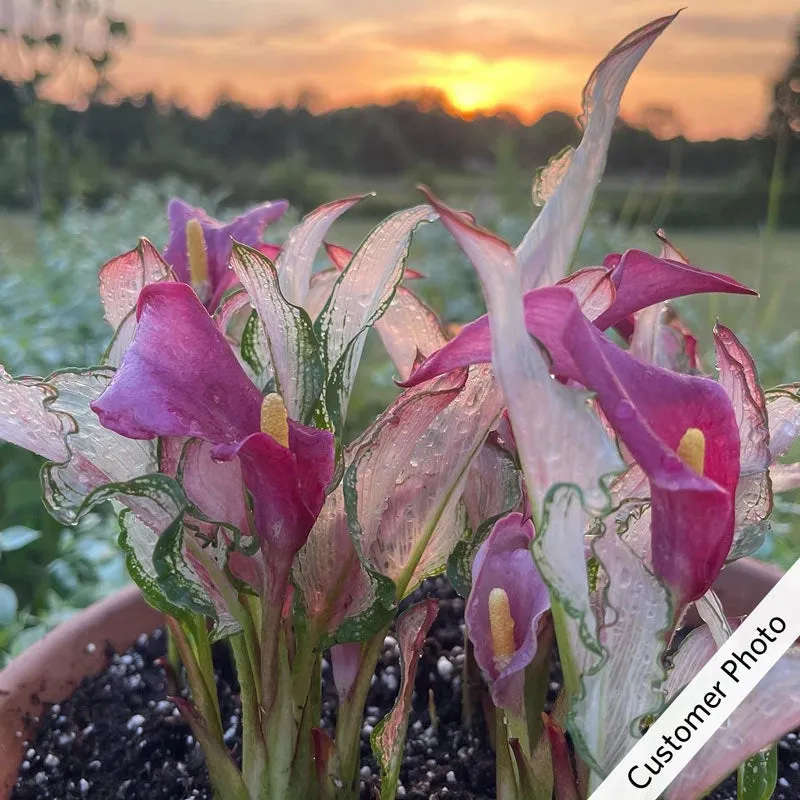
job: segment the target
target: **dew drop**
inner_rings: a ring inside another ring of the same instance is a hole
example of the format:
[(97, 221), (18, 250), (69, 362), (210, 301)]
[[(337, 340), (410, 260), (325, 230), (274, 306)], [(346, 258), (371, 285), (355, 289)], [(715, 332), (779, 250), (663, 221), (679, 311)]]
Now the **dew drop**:
[(743, 741), (741, 737), (736, 735), (732, 735), (727, 738), (726, 745), (727, 749), (732, 750), (737, 750), (741, 748), (743, 744)]
[(616, 583), (618, 588), (624, 589), (630, 586), (632, 582), (632, 576), (631, 572), (626, 568), (622, 568), (616, 578)]
[(621, 400), (617, 405), (615, 409), (616, 416), (621, 420), (625, 421), (633, 419), (635, 415), (635, 410), (632, 404), (626, 400)]

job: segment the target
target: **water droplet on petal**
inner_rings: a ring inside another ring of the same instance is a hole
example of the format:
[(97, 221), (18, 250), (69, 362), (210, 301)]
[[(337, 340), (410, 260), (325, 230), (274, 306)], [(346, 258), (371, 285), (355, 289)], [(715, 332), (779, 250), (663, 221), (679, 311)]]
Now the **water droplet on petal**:
[(625, 421), (633, 419), (635, 415), (635, 410), (632, 404), (627, 400), (620, 400), (615, 409), (616, 416), (621, 420)]
[(632, 580), (632, 576), (631, 572), (626, 568), (622, 568), (616, 578), (617, 587), (622, 589), (626, 588), (631, 585)]

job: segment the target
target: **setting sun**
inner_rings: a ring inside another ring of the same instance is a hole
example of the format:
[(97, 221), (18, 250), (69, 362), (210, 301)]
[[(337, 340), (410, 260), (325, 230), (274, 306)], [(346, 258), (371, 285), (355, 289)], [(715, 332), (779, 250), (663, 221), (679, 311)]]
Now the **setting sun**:
[(457, 111), (465, 113), (473, 112), (480, 109), (487, 109), (497, 104), (497, 100), (491, 87), (471, 81), (457, 81), (444, 89), (453, 106)]
[(545, 105), (556, 106), (558, 96), (565, 94), (565, 88), (572, 88), (576, 96), (581, 91), (570, 70), (560, 63), (516, 58), (483, 59), (472, 54), (460, 53), (455, 55), (427, 54), (419, 58), (416, 68), (421, 80), (430, 88), (442, 91), (458, 113), (467, 116), (483, 111), (490, 112), (500, 108), (512, 108), (524, 118), (530, 117), (532, 111)]

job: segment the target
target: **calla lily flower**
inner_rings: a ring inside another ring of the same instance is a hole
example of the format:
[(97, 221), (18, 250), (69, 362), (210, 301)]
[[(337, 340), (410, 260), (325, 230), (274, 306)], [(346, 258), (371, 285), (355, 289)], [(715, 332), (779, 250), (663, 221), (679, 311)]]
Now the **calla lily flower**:
[(259, 246), (265, 228), (282, 217), (288, 208), (288, 200), (278, 200), (265, 203), (250, 209), (229, 223), (223, 223), (209, 216), (203, 209), (193, 206), (175, 197), (169, 202), (168, 210), (170, 237), (164, 252), (164, 258), (182, 282), (192, 285), (203, 303), (212, 311), (217, 307), (224, 294), (237, 284), (236, 276), (227, 266), (234, 240), (252, 246)]
[(253, 498), (255, 527), (275, 591), (282, 595), (293, 557), (305, 541), (324, 502), (326, 488), (333, 475), (334, 460), (333, 437), (329, 432), (308, 427), (287, 418), (285, 407), (277, 394), (264, 397), (244, 372), (225, 339), (190, 287), (179, 282), (146, 285), (138, 298), (136, 335), (107, 390), (90, 405), (104, 426), (129, 438), (192, 437), (211, 443), (210, 457), (223, 462), (239, 458), (245, 485)]
[[(555, 286), (529, 291), (525, 322), (528, 331), (548, 349), (554, 374), (580, 384), (595, 392), (601, 410), (650, 480), (652, 511), (652, 553), (654, 569), (674, 591), (678, 606), (702, 596), (720, 572), (731, 546), (734, 528), (734, 499), (739, 476), (739, 432), (731, 402), (721, 385), (704, 378), (679, 374), (642, 363), (605, 337), (583, 314), (573, 293), (564, 286)], [(408, 382), (413, 384), (455, 368), (490, 360), (492, 347), (484, 343), (483, 333), (474, 334), (477, 322), (464, 327), (462, 333), (421, 365)], [(466, 222), (435, 199), (431, 199), (446, 227), (460, 240), (492, 241), (494, 245), (509, 247), (491, 234)]]
[[(631, 315), (635, 312), (666, 300), (697, 293), (714, 292), (756, 294), (753, 290), (724, 275), (695, 268), (675, 260), (661, 258), (639, 250), (631, 250), (620, 256), (608, 256), (607, 274), (617, 290), (611, 303), (593, 322), (600, 331), (619, 325), (623, 328), (623, 334), (632, 332)], [(491, 340), (488, 315), (484, 315), (463, 327), (457, 336), (421, 365), (410, 380), (399, 385), (406, 386), (431, 378), (458, 365), (463, 366), (473, 363), (480, 353), (479, 361), (491, 361)], [(526, 324), (531, 334), (540, 314), (541, 297), (536, 290), (529, 290), (523, 297)], [(572, 275), (556, 284), (571, 287)]]
[(604, 266), (609, 267), (609, 275), (617, 290), (613, 304), (594, 321), (602, 331), (614, 326), (639, 310), (675, 298), (701, 293), (723, 293), (757, 295), (755, 291), (726, 275), (697, 268), (676, 259), (653, 255), (641, 250), (633, 249), (621, 254), (612, 254), (605, 259)]
[(534, 564), (529, 548), (534, 535), (533, 524), (519, 513), (511, 513), (498, 521), (476, 554), (472, 568), (473, 584), (464, 610), (468, 634), (473, 644), (476, 660), (490, 683), (494, 704), (522, 714), (525, 677), (523, 672), (537, 653), (537, 633), (540, 619), (550, 607), (549, 592)]

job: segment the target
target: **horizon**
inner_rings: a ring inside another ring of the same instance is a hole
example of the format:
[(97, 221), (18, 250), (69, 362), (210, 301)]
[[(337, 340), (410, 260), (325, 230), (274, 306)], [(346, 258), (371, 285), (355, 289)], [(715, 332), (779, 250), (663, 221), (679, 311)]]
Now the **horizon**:
[[(551, 9), (536, 8), (527, 0), (442, 0), (433, 7), (427, 0), (405, 0), (402, 9), (387, 0), (235, 0), (208, 0), (190, 5), (188, 0), (107, 0), (114, 17), (127, 21), (133, 38), (116, 49), (108, 75), (111, 88), (104, 97), (111, 100), (148, 94), (204, 117), (223, 97), (257, 110), (302, 104), (316, 112), (439, 95), (446, 109), (463, 118), (509, 112), (529, 125), (551, 110), (578, 116), (582, 89), (594, 67), (613, 46), (635, 28), (674, 9), (654, 0), (617, 0), (597, 16), (588, 0), (563, 0)], [(746, 138), (763, 132), (770, 107), (772, 87), (792, 55), (800, 14), (784, 7), (783, 0), (764, 0), (756, 12), (747, 0), (700, 0), (684, 10), (645, 56), (623, 98), (619, 115), (631, 124), (652, 129), (661, 139), (683, 134), (688, 139)], [(78, 66), (59, 73), (45, 93), (53, 99), (80, 107), (91, 77)], [(93, 41), (98, 42), (102, 14), (96, 18)]]
[[(460, 117), (507, 107), (528, 125), (550, 109), (577, 115), (583, 85), (597, 62), (629, 31), (673, 9), (662, 2), (621, 0), (594, 17), (588, 0), (562, 0), (556, 8), (538, 9), (523, 0), (460, 2), (444, 0), (432, 8), (425, 0), (406, 0), (401, 9), (383, 0), (340, 0), (334, 5), (321, 0), (295, 0), (291, 3), (244, 0), (190, 4), (181, 0), (166, 5), (158, 0), (118, 0), (114, 13), (132, 23), (133, 41), (119, 51), (110, 79), (122, 95), (154, 91), (161, 99), (174, 101), (203, 116), (222, 94), (257, 109), (291, 104), (304, 91), (312, 97), (314, 111), (386, 102), (427, 89), (443, 92)], [(746, 0), (701, 0), (685, 10), (645, 57), (622, 102), (621, 117), (639, 125), (649, 106), (673, 109), (683, 134), (691, 139), (747, 138), (762, 129), (768, 112), (771, 81), (778, 77), (791, 54), (798, 13), (779, 0), (764, 0), (756, 12)]]

